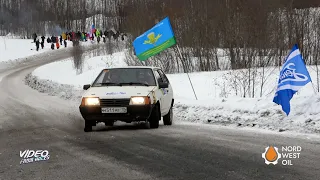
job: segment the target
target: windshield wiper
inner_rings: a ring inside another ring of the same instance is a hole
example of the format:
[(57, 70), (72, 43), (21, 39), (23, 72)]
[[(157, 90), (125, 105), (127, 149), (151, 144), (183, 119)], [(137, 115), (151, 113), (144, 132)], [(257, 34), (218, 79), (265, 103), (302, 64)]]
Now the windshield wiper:
[(126, 83), (120, 83), (120, 85), (127, 85), (125, 84), (134, 85), (134, 84), (139, 85), (150, 86), (150, 85), (146, 83), (136, 82), (130, 82)]
[(106, 86), (110, 85), (121, 86), (121, 84), (119, 83), (115, 83), (109, 82), (107, 83), (98, 83), (99, 85)]

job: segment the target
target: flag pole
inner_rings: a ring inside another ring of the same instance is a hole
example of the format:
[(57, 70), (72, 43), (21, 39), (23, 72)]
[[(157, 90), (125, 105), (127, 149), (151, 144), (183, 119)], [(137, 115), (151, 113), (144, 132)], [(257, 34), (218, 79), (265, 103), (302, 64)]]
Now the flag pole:
[(319, 94), (318, 93), (313, 82), (311, 80), (311, 82), (315, 95)]
[[(194, 95), (197, 101), (199, 99), (197, 97), (192, 83), (188, 72), (185, 74), (187, 74), (189, 81), (193, 91)], [(177, 48), (180, 56), (183, 61), (183, 56), (182, 55), (178, 44), (177, 43)]]

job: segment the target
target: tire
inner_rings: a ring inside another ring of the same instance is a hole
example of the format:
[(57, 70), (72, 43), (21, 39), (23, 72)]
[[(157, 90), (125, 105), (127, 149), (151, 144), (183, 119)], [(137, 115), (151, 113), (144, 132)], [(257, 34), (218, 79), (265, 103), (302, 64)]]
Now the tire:
[(114, 121), (107, 121), (106, 123), (105, 121), (105, 126), (113, 126), (114, 125)]
[(149, 119), (150, 128), (153, 129), (155, 129), (159, 127), (159, 120), (161, 115), (160, 112), (159, 107), (160, 106), (156, 105), (153, 110)]
[(85, 121), (85, 125), (84, 132), (91, 132), (92, 130), (92, 123), (88, 121)]
[(168, 113), (169, 114), (167, 114), (163, 117), (163, 121), (164, 125), (172, 125), (173, 117), (173, 110), (172, 105)]

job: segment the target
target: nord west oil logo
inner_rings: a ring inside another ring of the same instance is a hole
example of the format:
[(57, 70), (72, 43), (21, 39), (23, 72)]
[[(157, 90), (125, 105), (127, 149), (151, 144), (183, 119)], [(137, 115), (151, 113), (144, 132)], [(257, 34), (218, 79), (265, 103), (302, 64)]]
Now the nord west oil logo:
[(265, 148), (265, 151), (266, 152), (262, 153), (262, 157), (267, 165), (271, 164), (275, 165), (279, 163), (280, 163), (285, 166), (289, 165), (293, 165), (295, 159), (299, 159), (300, 157), (301, 152), (302, 148), (299, 146), (282, 146), (281, 149), (278, 148), (274, 146), (269, 146)]

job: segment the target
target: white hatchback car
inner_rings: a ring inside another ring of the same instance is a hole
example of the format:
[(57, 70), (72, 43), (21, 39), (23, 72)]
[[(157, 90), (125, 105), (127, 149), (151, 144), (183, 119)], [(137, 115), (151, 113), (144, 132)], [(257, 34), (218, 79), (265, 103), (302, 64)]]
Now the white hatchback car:
[(127, 67), (103, 69), (101, 72), (92, 84), (84, 85), (83, 89), (86, 91), (82, 97), (81, 105), (79, 106), (80, 112), (85, 121), (85, 126), (84, 131), (87, 132), (92, 131), (92, 126), (96, 126), (97, 123), (104, 122), (106, 126), (113, 126), (115, 121), (122, 121), (128, 123), (142, 121), (146, 122), (147, 128), (158, 128), (162, 116), (164, 125), (172, 125), (173, 113), (172, 108), (174, 103), (173, 90), (167, 77), (161, 69), (156, 67), (136, 66), (131, 66)]

